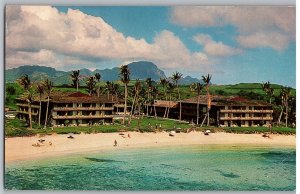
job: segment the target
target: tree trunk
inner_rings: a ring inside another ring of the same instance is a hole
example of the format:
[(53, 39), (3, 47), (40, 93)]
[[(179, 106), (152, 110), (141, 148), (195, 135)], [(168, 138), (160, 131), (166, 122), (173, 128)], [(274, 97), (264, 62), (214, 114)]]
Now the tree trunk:
[(77, 89), (77, 93), (79, 89), (79, 79), (78, 78), (76, 85)]
[(134, 107), (134, 106), (136, 98), (136, 93), (134, 96), (133, 102), (131, 108), (130, 115), (130, 119), (129, 117), (130, 123), (132, 118)]
[(146, 114), (148, 117), (149, 105), (149, 97), (150, 99), (149, 95), (149, 91), (148, 90), (147, 98), (148, 100), (146, 108), (147, 114)]
[(207, 113), (206, 113), (204, 118), (200, 126), (201, 127), (202, 127), (206, 119), (207, 115)]
[(166, 115), (168, 107), (166, 106), (163, 118), (166, 118)]
[(283, 106), (281, 106), (281, 110), (278, 120), (278, 126), (281, 122), (281, 118), (283, 113)]
[(100, 94), (100, 82), (98, 83), (99, 87), (98, 85), (97, 95), (99, 98)]
[[(166, 117), (167, 109), (169, 107), (166, 106), (164, 114), (163, 118), (164, 117), (165, 118)], [(166, 90), (165, 92), (165, 96), (166, 102), (168, 100), (167, 97)]]
[(139, 103), (138, 108), (139, 115), (138, 120), (138, 129), (140, 132), (140, 113), (141, 105)]
[(157, 119), (156, 107), (154, 103), (154, 109), (155, 119)]
[(125, 100), (124, 111), (123, 120), (123, 124), (125, 124), (125, 118), (127, 111), (127, 84), (125, 84)]
[(47, 125), (48, 119), (49, 103), (50, 99), (48, 95), (47, 100), (47, 106), (45, 119), (44, 128), (45, 129)]
[(197, 119), (196, 122), (198, 126), (199, 123), (199, 106), (200, 96), (198, 93), (197, 104)]
[(171, 97), (170, 95), (168, 105), (167, 115), (167, 118), (169, 118), (170, 105)]
[(179, 100), (180, 110), (179, 120), (181, 120), (181, 114), (182, 110), (181, 103), (181, 99), (178, 85), (177, 83), (178, 96)]
[(285, 120), (286, 124), (286, 128), (288, 125), (288, 101), (287, 99), (286, 106), (286, 115), (285, 119), (286, 121)]
[(208, 127), (210, 123), (209, 122), (209, 118), (210, 120), (209, 116), (210, 107), (211, 105), (209, 104), (211, 104), (210, 100), (210, 96), (209, 89), (208, 85), (206, 86), (207, 94), (207, 116), (206, 114), (207, 118), (207, 125)]
[(210, 121), (209, 123), (210, 119), (209, 115), (209, 111), (208, 109), (207, 118), (207, 126), (211, 125), (210, 124)]
[(32, 118), (31, 107), (31, 103), (28, 103), (28, 108), (29, 122), (29, 126), (31, 130), (32, 128)]
[(41, 101), (41, 97), (40, 96), (39, 107), (39, 117), (38, 124), (40, 127), (41, 119), (41, 103), (42, 105)]

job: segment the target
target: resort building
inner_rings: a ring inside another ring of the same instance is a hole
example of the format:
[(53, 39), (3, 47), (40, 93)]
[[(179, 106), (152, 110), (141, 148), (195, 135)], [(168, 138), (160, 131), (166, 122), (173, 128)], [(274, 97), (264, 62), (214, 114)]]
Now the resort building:
[[(273, 111), (272, 109), (272, 105), (261, 101), (251, 100), (245, 98), (233, 96), (225, 97), (227, 96), (212, 96), (211, 99), (210, 120), (210, 124), (223, 127), (230, 126), (232, 127), (237, 126), (267, 126), (271, 123), (273, 119), (272, 115)], [(195, 122), (197, 115), (197, 102), (199, 102), (199, 119), (201, 123), (207, 112), (207, 99), (206, 95), (201, 95), (201, 96), (188, 99), (182, 101), (182, 118), (186, 120)]]
[[(29, 116), (29, 105), (25, 100), (21, 98), (17, 98), (17, 104), (16, 102), (17, 107), (18, 107), (16, 111), (17, 115), (18, 118), (22, 120), (28, 120)], [(31, 103), (31, 110), (32, 120), (36, 122), (38, 121), (39, 109), (39, 102), (37, 101), (35, 101)]]
[[(215, 96), (211, 96), (210, 110), (209, 114), (209, 118), (210, 125), (218, 126), (223, 127), (230, 126), (228, 127), (242, 126), (267, 126), (271, 123), (273, 119), (272, 115), (273, 111), (272, 109), (272, 105), (261, 101), (251, 100), (245, 98), (234, 96), (221, 96), (217, 95)], [(186, 99), (181, 101), (182, 111), (182, 119), (196, 124), (197, 118), (197, 101), (199, 104), (199, 125), (204, 120), (207, 113), (207, 95), (201, 95), (192, 98)], [(169, 109), (168, 119), (169, 118), (179, 119), (179, 101), (171, 101), (155, 100), (154, 104), (150, 107), (156, 109), (157, 116), (161, 117), (165, 117), (165, 111)], [(155, 113), (151, 111), (151, 115), (155, 116)], [(203, 124), (207, 124), (206, 120)]]
[[(49, 116), (48, 116), (50, 124), (55, 127), (58, 126), (62, 126), (71, 125), (76, 126), (91, 125), (95, 125), (113, 122), (113, 105), (117, 103), (117, 102), (107, 98), (107, 96), (90, 96), (86, 94), (79, 92), (53, 92), (50, 97), (49, 104)], [(23, 99), (19, 99), (18, 107), (18, 117), (21, 119), (28, 119), (28, 109), (29, 105)], [(39, 100), (36, 96), (31, 104), (32, 110), (32, 115), (33, 121), (38, 121)], [(42, 99), (41, 116), (41, 120), (45, 120), (46, 111), (47, 105), (47, 99), (44, 95)]]

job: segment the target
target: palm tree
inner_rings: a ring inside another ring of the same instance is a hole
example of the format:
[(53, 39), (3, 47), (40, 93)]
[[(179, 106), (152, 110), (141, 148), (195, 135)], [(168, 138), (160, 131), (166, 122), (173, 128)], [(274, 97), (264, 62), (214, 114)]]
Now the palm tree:
[(149, 110), (150, 96), (151, 92), (153, 85), (152, 87), (152, 82), (153, 82), (151, 78), (147, 78), (145, 81), (147, 88), (147, 108), (146, 106), (147, 115), (148, 117)]
[(98, 85), (97, 92), (98, 98), (100, 95), (100, 83), (101, 77), (100, 73), (95, 73), (95, 75), (94, 75), (96, 80), (97, 80)]
[(199, 123), (199, 108), (200, 94), (201, 92), (204, 87), (204, 85), (198, 82), (197, 83), (193, 83), (191, 86), (192, 91), (196, 91), (197, 93), (197, 117), (196, 122), (198, 126)]
[(90, 76), (87, 80), (86, 83), (90, 97), (95, 91), (96, 84), (95, 77), (94, 76)]
[(130, 121), (131, 123), (132, 116), (134, 112), (135, 106), (135, 104), (139, 104), (135, 102), (138, 102), (139, 97), (142, 87), (141, 82), (138, 78), (135, 83), (133, 91), (134, 95), (134, 96), (131, 108), (130, 117)]
[(210, 83), (212, 76), (213, 75), (207, 74), (206, 76), (202, 76), (202, 81), (204, 82), (205, 90), (206, 88), (207, 100), (207, 113), (201, 125), (202, 127), (204, 120), (205, 122), (206, 116), (207, 118), (207, 125), (208, 127), (210, 123), (209, 122), (209, 114), (211, 103), (211, 99), (209, 89)]
[(80, 70), (74, 70), (70, 75), (73, 83), (72, 86), (75, 87), (76, 87), (78, 93), (79, 87), (79, 80)]
[(25, 90), (25, 94), (24, 92), (23, 97), (28, 104), (28, 110), (29, 124), (31, 130), (32, 127), (32, 118), (31, 109), (32, 95), (30, 91), (29, 90), (31, 87), (31, 82), (29, 77), (26, 73), (25, 75), (16, 80), (19, 85)]
[(130, 80), (130, 72), (128, 66), (129, 65), (123, 65), (122, 67), (121, 65), (120, 72), (120, 76), (121, 80), (124, 84), (125, 88), (124, 94), (125, 98), (124, 113), (123, 120), (123, 124), (125, 124), (125, 117), (127, 110), (127, 102), (128, 88), (128, 84)]
[(31, 86), (31, 83), (30, 79), (26, 73), (25, 75), (21, 77), (18, 79), (17, 78), (17, 83), (26, 91), (28, 91)]
[(156, 100), (159, 92), (159, 91), (157, 87), (153, 86), (151, 91), (152, 91), (151, 97), (152, 96), (151, 100), (151, 104), (153, 104), (155, 118), (157, 119), (156, 107), (154, 102), (155, 98)]
[(269, 103), (271, 104), (272, 97), (274, 94), (274, 90), (275, 89), (271, 88), (271, 85), (269, 81), (265, 83), (260, 84), (262, 85), (262, 88), (264, 92), (265, 92), (269, 99)]
[(32, 115), (31, 108), (31, 104), (33, 100), (33, 95), (31, 91), (27, 90), (22, 96), (22, 97), (28, 104), (28, 110), (29, 124), (29, 128), (32, 129)]
[(107, 81), (105, 87), (105, 91), (106, 91), (108, 96), (106, 97), (109, 99), (111, 91), (112, 91), (112, 83), (114, 82)]
[[(290, 104), (288, 104), (291, 93), (291, 88), (289, 87), (284, 87), (282, 88), (281, 89), (281, 93), (280, 93), (282, 100), (282, 104), (284, 108), (285, 106), (286, 111), (285, 112), (285, 125), (287, 128), (288, 122), (288, 105)], [(283, 111), (283, 107), (280, 115), (278, 121), (280, 124), (281, 116)]]
[(182, 77), (184, 75), (176, 71), (174, 74), (173, 72), (172, 79), (177, 89), (178, 94), (178, 98), (180, 107), (180, 111), (179, 120), (181, 120), (181, 110), (182, 112), (181, 101), (180, 94), (178, 84), (178, 82)]
[(176, 86), (171, 82), (167, 82), (167, 92), (169, 95), (169, 101), (167, 113), (166, 114), (167, 119), (168, 118), (170, 109), (170, 102), (172, 98), (172, 93), (173, 93)]
[(41, 111), (42, 101), (41, 103), (42, 95), (43, 95), (45, 91), (43, 83), (38, 83), (36, 86), (36, 91), (39, 95), (39, 115), (38, 124), (40, 127), (41, 119)]
[(111, 86), (112, 100), (115, 100), (113, 99), (114, 95), (116, 98), (117, 100), (119, 95), (120, 89), (120, 88), (119, 84), (115, 83), (114, 84), (112, 81)]
[(47, 79), (43, 82), (43, 83), (45, 90), (45, 91), (47, 95), (47, 106), (45, 119), (44, 128), (46, 128), (48, 120), (49, 105), (50, 101), (50, 96), (52, 91), (53, 85), (53, 83)]
[[(167, 79), (163, 78), (160, 78), (160, 83), (163, 87), (165, 98), (166, 101), (167, 99), (167, 94), (166, 90), (168, 83)], [(165, 112), (163, 117), (165, 118), (166, 116), (167, 108), (166, 106)]]

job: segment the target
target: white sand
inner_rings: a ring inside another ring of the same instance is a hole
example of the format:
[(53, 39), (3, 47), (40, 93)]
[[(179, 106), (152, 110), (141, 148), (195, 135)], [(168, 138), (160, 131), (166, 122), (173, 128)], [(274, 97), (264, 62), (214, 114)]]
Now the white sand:
[[(111, 149), (121, 149), (133, 147), (143, 147), (175, 145), (207, 145), (211, 144), (230, 145), (241, 145), (243, 144), (256, 146), (260, 145), (265, 146), (290, 146), (295, 147), (296, 143), (296, 135), (276, 135), (272, 134), (270, 138), (263, 138), (261, 134), (243, 134), (221, 133), (213, 133), (207, 136), (200, 132), (195, 132), (175, 134), (175, 137), (170, 137), (168, 133), (164, 132), (158, 133), (149, 133), (125, 132), (125, 138), (117, 133), (109, 133), (87, 134), (74, 135), (75, 139), (67, 139), (68, 135), (49, 135), (42, 137), (37, 136), (31, 137), (25, 137), (5, 138), (5, 162), (9, 162), (18, 160), (22, 160), (61, 155), (72, 153), (91, 151), (97, 151)], [(42, 139), (47, 140), (39, 147), (35, 147), (31, 145), (38, 143), (38, 139)], [(114, 147), (114, 140), (117, 140), (118, 146)], [(128, 134), (130, 134), (131, 138), (128, 138)], [(49, 141), (53, 143), (49, 146)]]

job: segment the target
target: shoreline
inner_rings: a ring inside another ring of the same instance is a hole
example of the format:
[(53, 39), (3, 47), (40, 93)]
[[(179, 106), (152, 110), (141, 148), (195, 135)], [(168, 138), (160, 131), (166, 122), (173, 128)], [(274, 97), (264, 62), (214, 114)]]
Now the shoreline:
[[(151, 133), (125, 132), (121, 136), (120, 133), (108, 133), (86, 134), (75, 134), (73, 139), (68, 139), (68, 135), (60, 135), (56, 134), (43, 136), (21, 137), (5, 138), (5, 163), (7, 164), (13, 162), (45, 158), (49, 157), (62, 156), (70, 154), (92, 152), (106, 151), (119, 149), (144, 148), (174, 146), (189, 145), (223, 145), (242, 146), (244, 145), (257, 147), (261, 146), (268, 147), (289, 147), (296, 148), (296, 135), (287, 135), (271, 134), (269, 138), (265, 138), (260, 134), (239, 134), (219, 132), (220, 133), (211, 133), (210, 135), (206, 136), (201, 132), (179, 133), (172, 137), (167, 132)], [(40, 138), (46, 141), (40, 145), (40, 147), (33, 146)], [(118, 145), (114, 147), (114, 141), (117, 141)], [(50, 141), (52, 145), (49, 144)]]

